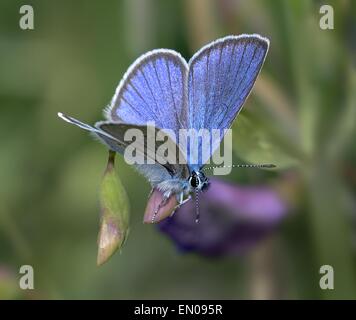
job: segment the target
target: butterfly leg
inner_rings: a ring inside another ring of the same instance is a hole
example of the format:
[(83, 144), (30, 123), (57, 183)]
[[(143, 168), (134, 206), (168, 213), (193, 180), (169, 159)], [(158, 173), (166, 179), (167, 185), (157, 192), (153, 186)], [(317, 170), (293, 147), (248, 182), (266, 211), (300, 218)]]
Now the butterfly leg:
[(184, 195), (182, 191), (179, 195), (179, 199), (177, 199), (179, 204), (183, 203), (183, 201)]
[(178, 208), (187, 202), (191, 199), (191, 198), (190, 194), (188, 197), (178, 204), (177, 208), (178, 206)]
[(191, 199), (191, 198), (190, 194), (186, 199), (183, 199), (184, 195), (182, 191), (179, 195), (178, 204), (174, 209), (172, 212), (170, 216), (172, 217), (177, 209), (180, 208), (180, 207)]
[(149, 199), (153, 193), (154, 192), (154, 188), (151, 188), (151, 189), (147, 198)]

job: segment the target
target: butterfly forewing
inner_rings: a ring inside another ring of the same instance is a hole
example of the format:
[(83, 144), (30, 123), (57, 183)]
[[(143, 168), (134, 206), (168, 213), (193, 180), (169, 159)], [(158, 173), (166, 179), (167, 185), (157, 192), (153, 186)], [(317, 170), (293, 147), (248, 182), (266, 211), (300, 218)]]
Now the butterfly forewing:
[[(211, 43), (204, 47), (193, 56), (189, 63), (188, 88), (188, 118), (189, 127), (196, 129), (227, 129), (231, 127), (233, 121), (241, 109), (255, 82), (258, 74), (262, 66), (267, 53), (269, 44), (268, 40), (257, 35), (243, 35), (239, 36), (231, 36), (223, 38)], [(221, 141), (212, 141), (212, 154)], [(202, 159), (202, 165), (209, 159)]]
[(187, 127), (187, 79), (188, 67), (186, 61), (176, 52), (172, 50), (159, 49), (151, 51), (137, 59), (135, 63), (130, 67), (117, 89), (110, 106), (107, 110), (106, 117), (111, 121), (120, 121), (133, 124), (144, 125), (148, 122), (154, 121), (156, 126), (162, 128), (171, 129), (178, 133), (179, 128)]

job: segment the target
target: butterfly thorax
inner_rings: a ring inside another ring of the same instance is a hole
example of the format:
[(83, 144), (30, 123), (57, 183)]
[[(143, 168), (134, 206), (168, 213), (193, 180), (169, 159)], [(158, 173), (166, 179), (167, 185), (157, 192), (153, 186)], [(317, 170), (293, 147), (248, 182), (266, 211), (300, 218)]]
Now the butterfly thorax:
[(187, 179), (175, 178), (163, 181), (157, 185), (157, 188), (163, 193), (164, 197), (168, 198), (173, 194), (180, 195), (182, 192), (185, 197), (197, 191), (204, 191), (208, 188), (210, 183), (208, 179), (205, 174), (199, 171), (193, 171)]

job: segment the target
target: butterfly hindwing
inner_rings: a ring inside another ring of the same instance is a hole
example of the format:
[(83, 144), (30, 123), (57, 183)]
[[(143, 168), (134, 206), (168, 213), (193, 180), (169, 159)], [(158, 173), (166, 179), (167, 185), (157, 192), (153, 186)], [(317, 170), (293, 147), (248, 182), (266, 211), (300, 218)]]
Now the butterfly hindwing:
[[(136, 163), (134, 164), (138, 171), (144, 175), (150, 182), (153, 186), (163, 181), (178, 177), (187, 178), (189, 173), (188, 168), (185, 163), (179, 164), (179, 159), (185, 159), (175, 142), (171, 139), (169, 134), (155, 127), (136, 125), (131, 124), (105, 121), (97, 122), (94, 127), (62, 113), (58, 113), (58, 116), (67, 122), (77, 126), (88, 131), (96, 137), (110, 149), (124, 156), (128, 162), (134, 160), (130, 154), (125, 152), (133, 139), (126, 139), (125, 135), (128, 130), (132, 129), (136, 130), (135, 145), (135, 153), (140, 155), (145, 159), (144, 163)], [(155, 145), (146, 144), (149, 138)], [(161, 139), (153, 139), (161, 132)], [(164, 150), (168, 150), (167, 155)], [(137, 135), (138, 132), (143, 133)], [(164, 145), (164, 148), (159, 148)]]
[[(125, 149), (121, 149), (123, 144), (127, 148), (133, 141), (136, 154), (140, 153), (145, 161), (136, 165), (137, 169), (145, 175), (149, 179), (151, 183), (156, 182), (160, 182), (175, 177), (187, 178), (189, 172), (185, 163), (179, 163), (184, 161), (184, 156), (181, 152), (175, 141), (171, 139), (169, 134), (167, 134), (162, 130), (156, 127), (144, 125), (138, 125), (105, 121), (99, 122), (94, 126), (105, 134), (104, 135), (98, 134), (99, 137), (114, 150), (121, 153), (126, 157), (131, 157), (130, 152), (125, 152)], [(131, 137), (127, 134), (129, 130), (133, 130)], [(108, 136), (113, 136), (115, 140), (108, 138)], [(163, 175), (162, 168), (166, 170)], [(133, 159), (127, 158), (128, 162)], [(162, 174), (159, 178), (158, 172)], [(160, 134), (161, 138), (157, 139)]]

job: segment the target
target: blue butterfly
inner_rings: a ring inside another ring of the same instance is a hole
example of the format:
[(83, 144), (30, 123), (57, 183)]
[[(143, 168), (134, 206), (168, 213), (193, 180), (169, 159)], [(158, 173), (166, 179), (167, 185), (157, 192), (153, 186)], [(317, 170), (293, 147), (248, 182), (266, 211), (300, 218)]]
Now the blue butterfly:
[[(162, 49), (153, 50), (139, 57), (130, 67), (121, 81), (110, 104), (104, 111), (106, 121), (97, 122), (93, 127), (61, 113), (57, 114), (64, 120), (91, 132), (112, 150), (122, 155), (129, 142), (123, 139), (127, 129), (134, 128), (145, 131), (147, 122), (154, 122), (157, 129), (171, 129), (178, 137), (180, 129), (221, 129), (229, 129), (242, 107), (250, 92), (263, 65), (269, 46), (269, 40), (256, 34), (244, 35), (224, 37), (208, 44), (195, 53), (188, 63), (180, 54), (172, 50)], [(190, 195), (208, 188), (209, 182), (203, 171), (205, 163), (209, 160), (214, 150), (210, 154), (193, 162), (189, 153), (185, 153), (187, 160), (185, 165), (173, 160), (164, 164), (156, 162), (136, 165), (137, 169), (149, 180), (153, 188), (159, 190), (163, 195), (163, 199), (156, 209), (152, 223), (158, 211), (174, 196), (180, 205), (190, 199)], [(148, 156), (147, 146), (141, 145), (141, 152)], [(215, 145), (220, 144), (222, 137), (218, 141), (214, 141)], [(200, 143), (199, 150), (204, 147)]]

